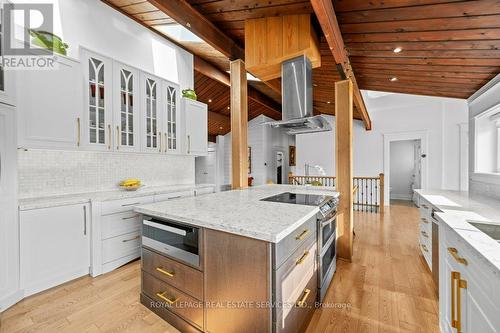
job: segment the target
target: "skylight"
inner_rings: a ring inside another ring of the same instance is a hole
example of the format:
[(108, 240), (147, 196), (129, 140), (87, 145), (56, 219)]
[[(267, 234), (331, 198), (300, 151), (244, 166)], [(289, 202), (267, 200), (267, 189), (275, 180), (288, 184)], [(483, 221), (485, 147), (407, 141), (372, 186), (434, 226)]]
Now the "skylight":
[(155, 26), (155, 29), (163, 33), (169, 37), (179, 42), (186, 42), (205, 43), (203, 40), (182, 25), (174, 23), (175, 24), (171, 24), (161, 25)]

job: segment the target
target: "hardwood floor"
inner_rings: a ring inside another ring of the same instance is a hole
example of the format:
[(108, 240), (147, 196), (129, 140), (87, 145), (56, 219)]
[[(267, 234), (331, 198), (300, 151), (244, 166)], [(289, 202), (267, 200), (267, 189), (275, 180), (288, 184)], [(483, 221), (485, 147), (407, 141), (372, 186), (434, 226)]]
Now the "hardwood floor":
[[(336, 275), (325, 301), (328, 306), (316, 311), (307, 332), (438, 332), (438, 304), (431, 276), (419, 254), (418, 245), (418, 212), (416, 208), (395, 203), (385, 214), (382, 219), (379, 214), (355, 212), (355, 224), (354, 255), (352, 263), (339, 261)], [(178, 332), (139, 303), (140, 278), (140, 263), (136, 261), (110, 273), (96, 278), (84, 277), (23, 300), (0, 315), (0, 333), (32, 332)]]
[[(354, 227), (356, 234), (354, 241), (354, 254), (352, 263), (338, 261), (336, 274), (324, 302), (328, 305), (316, 311), (307, 330), (308, 333), (329, 332), (439, 332), (438, 315), (438, 301), (431, 274), (427, 268), (418, 248), (418, 209), (406, 203), (395, 202), (382, 218), (379, 214), (354, 212)], [(349, 307), (340, 307), (347, 304)]]

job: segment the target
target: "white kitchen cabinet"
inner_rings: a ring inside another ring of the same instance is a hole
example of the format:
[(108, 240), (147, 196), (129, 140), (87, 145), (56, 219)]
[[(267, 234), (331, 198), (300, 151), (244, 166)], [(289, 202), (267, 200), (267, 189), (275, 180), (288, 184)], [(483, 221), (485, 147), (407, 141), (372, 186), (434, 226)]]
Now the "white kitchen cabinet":
[(113, 119), (115, 134), (115, 151), (140, 151), (139, 135), (140, 129), (140, 104), (139, 71), (131, 67), (114, 60), (113, 65)]
[(203, 103), (186, 98), (182, 98), (183, 119), (185, 131), (186, 146), (185, 151), (188, 155), (203, 156), (208, 155), (208, 116), (207, 105)]
[(115, 128), (113, 124), (113, 114), (112, 110), (113, 104), (112, 92), (113, 84), (113, 63), (111, 59), (85, 49), (81, 49), (81, 60), (84, 80), (83, 85), (85, 93), (84, 98), (82, 102), (84, 106), (83, 118), (81, 121), (81, 134), (82, 140), (81, 144), (85, 149), (96, 150), (109, 151), (113, 149), (116, 139)]
[(439, 297), (440, 307), (440, 325), (443, 332), (449, 333), (468, 332), (473, 333), (477, 332), (486, 333), (500, 332), (500, 306), (498, 302), (500, 291), (500, 278), (498, 272), (493, 273), (492, 268), (478, 255), (449, 227), (445, 223), (441, 223), (439, 232), (440, 244), (440, 293)]
[(182, 153), (181, 124), (180, 94), (180, 88), (177, 84), (167, 81), (163, 81), (162, 88), (162, 94), (164, 102), (162, 109), (162, 122), (163, 142), (162, 140), (163, 148), (163, 152), (170, 153)]
[(56, 69), (50, 70), (26, 70), (17, 72), (16, 84), (17, 100), (19, 146), (26, 148), (71, 149), (77, 149), (81, 141), (82, 111), (83, 111), (81, 81), (81, 67), (78, 61), (62, 56), (58, 56), (56, 61)]
[(25, 295), (25, 297), (61, 284), (68, 281), (88, 274), (90, 265), (90, 217), (89, 204), (77, 204), (55, 207), (20, 211), (20, 283)]
[(161, 125), (164, 118), (163, 107), (162, 81), (160, 78), (142, 72), (140, 80), (141, 98), (140, 104), (141, 110), (141, 143), (142, 151), (159, 153), (163, 152), (162, 135)]
[(17, 156), (15, 108), (0, 104), (0, 264), (0, 312), (19, 301), (22, 297), (19, 287), (19, 246), (17, 200)]

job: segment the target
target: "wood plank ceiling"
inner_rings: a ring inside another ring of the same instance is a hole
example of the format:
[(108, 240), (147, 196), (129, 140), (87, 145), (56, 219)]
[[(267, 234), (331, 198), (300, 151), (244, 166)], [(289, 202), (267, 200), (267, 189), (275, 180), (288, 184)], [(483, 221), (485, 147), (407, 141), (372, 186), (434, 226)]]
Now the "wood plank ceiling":
[[(500, 71), (500, 0), (459, 1), (453, 0), (333, 0), (334, 6), (355, 76), (361, 89), (448, 97), (467, 98)], [(244, 20), (250, 18), (313, 12), (310, 1), (294, 0), (187, 0), (196, 10), (213, 23), (240, 46), (244, 48)], [(335, 62), (323, 36), (321, 40), (322, 67), (313, 71), (315, 113), (334, 114), (334, 82), (340, 79)], [(211, 135), (229, 132), (223, 120), (230, 113), (227, 109), (229, 88), (202, 75), (196, 74), (195, 87), (202, 101), (206, 102), (210, 99), (215, 102), (209, 103)], [(105, 0), (117, 9), (154, 30), (172, 21), (167, 15), (146, 0)], [(226, 72), (229, 68), (227, 57), (209, 45), (180, 43), (184, 47)], [(279, 95), (261, 83), (248, 83), (278, 102)], [(253, 116), (262, 111), (255, 105), (249, 105), (249, 113)], [(361, 119), (359, 112), (355, 110), (354, 118)], [(398, 53), (392, 52), (397, 46), (403, 50)]]

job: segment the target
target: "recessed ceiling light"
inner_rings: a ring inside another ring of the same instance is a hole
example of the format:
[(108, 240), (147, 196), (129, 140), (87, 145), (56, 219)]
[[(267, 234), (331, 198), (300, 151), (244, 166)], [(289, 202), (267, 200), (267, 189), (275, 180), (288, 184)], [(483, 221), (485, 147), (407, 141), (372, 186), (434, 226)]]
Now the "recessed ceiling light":
[(227, 108), (229, 111), (230, 107), (230, 106), (228, 106)]
[(398, 78), (397, 77), (393, 77), (389, 79), (391, 80), (389, 81), (394, 82), (398, 80)]
[(328, 101), (325, 103), (330, 104), (331, 104), (331, 101)]
[(208, 102), (211, 103), (212, 103), (212, 99), (209, 99)]
[(221, 126), (218, 128), (221, 130), (224, 128)]
[(315, 87), (319, 86), (315, 83), (313, 83), (313, 86)]
[(395, 53), (399, 53), (402, 52), (403, 49), (401, 47), (398, 47), (394, 48), (393, 52)]

